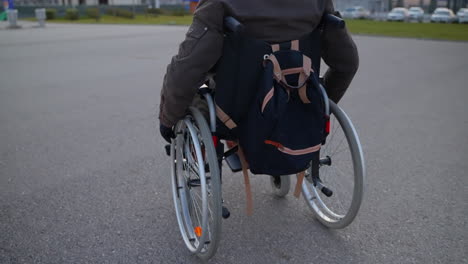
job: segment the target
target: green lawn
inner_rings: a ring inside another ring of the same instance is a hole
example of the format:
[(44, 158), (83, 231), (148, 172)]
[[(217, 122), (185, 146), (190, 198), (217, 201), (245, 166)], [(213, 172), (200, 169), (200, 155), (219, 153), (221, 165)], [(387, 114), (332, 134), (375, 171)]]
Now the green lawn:
[[(434, 39), (449, 40), (468, 41), (468, 24), (446, 24), (424, 23), (412, 23), (390, 22), (363, 20), (347, 20), (346, 22), (349, 29), (353, 34), (361, 34), (387, 36), (415, 38)], [(154, 24), (177, 25), (189, 25), (192, 21), (192, 16), (151, 16), (139, 15), (132, 19), (109, 16), (105, 15), (98, 22), (94, 19), (85, 18), (75, 21), (66, 20), (62, 18), (49, 21), (47, 22), (51, 23), (55, 22), (60, 23), (77, 23), (92, 24), (96, 23), (105, 24)]]
[[(98, 21), (94, 19), (86, 18), (82, 18), (78, 20), (74, 21), (68, 20), (61, 18), (56, 19), (47, 21), (47, 23), (73, 23), (94, 24), (98, 23), (99, 24), (154, 24), (177, 25), (190, 25), (192, 21), (192, 16), (156, 16), (158, 17), (152, 16), (138, 15), (133, 19), (124, 18), (105, 15)], [(34, 21), (36, 19), (30, 19)]]
[(390, 22), (363, 20), (346, 20), (347, 26), (352, 33), (357, 34), (377, 35), (401, 37), (417, 38), (434, 39), (449, 40), (468, 41), (468, 24), (447, 24), (425, 23), (412, 23)]

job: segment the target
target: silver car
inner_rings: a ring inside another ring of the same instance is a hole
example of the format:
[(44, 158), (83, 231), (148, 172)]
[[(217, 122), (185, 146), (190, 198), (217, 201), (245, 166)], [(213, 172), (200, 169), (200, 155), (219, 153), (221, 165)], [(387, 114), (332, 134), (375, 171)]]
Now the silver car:
[(408, 12), (408, 20), (413, 21), (423, 22), (424, 14), (424, 10), (420, 7), (411, 7)]
[(406, 21), (408, 18), (408, 11), (406, 8), (398, 7), (397, 8), (393, 8), (389, 14), (388, 12), (387, 19), (389, 21)]
[(462, 8), (457, 12), (458, 22), (460, 23), (464, 23), (468, 22), (468, 8)]
[(343, 14), (343, 18), (360, 19), (368, 19), (370, 16), (370, 11), (360, 6), (356, 6), (354, 7), (348, 8), (344, 10)]
[(457, 18), (456, 17), (452, 10), (451, 10), (447, 8), (437, 8), (431, 17), (431, 22), (438, 22), (451, 23), (455, 22)]

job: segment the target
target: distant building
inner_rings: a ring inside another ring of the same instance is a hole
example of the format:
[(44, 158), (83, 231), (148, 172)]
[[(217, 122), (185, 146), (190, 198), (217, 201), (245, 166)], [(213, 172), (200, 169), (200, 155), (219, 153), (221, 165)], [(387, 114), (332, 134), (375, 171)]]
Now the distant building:
[[(58, 6), (95, 5), (146, 5), (156, 6), (157, 0), (15, 0), (15, 5), (22, 6), (52, 6), (56, 5)], [(159, 0), (159, 5), (180, 5), (184, 3), (183, 0)]]
[[(157, 6), (157, 1), (161, 5), (181, 5), (188, 2), (181, 0), (111, 0), (14, 0), (16, 6), (51, 6), (56, 5), (60, 6), (93, 5), (146, 5), (154, 7)], [(342, 11), (350, 7), (357, 6), (361, 6), (371, 11), (372, 13), (377, 12), (386, 12), (388, 8), (390, 0), (333, 0), (336, 10)], [(403, 0), (405, 7), (416, 6), (420, 6), (421, 0)], [(447, 6), (447, 0), (438, 0), (438, 6)], [(423, 7), (428, 7), (430, 3), (430, 0), (423, 0)], [(397, 0), (391, 0), (396, 4)]]
[[(386, 12), (390, 10), (388, 10), (389, 4), (389, 0), (332, 0), (335, 4), (335, 8), (340, 11), (342, 11), (350, 7), (357, 6), (361, 6), (369, 10), (373, 13), (378, 12)], [(403, 3), (404, 7), (420, 6), (426, 9), (429, 7), (431, 0), (404, 0)], [(448, 0), (437, 0), (437, 6), (441, 6), (446, 7)], [(393, 6), (396, 8), (397, 0), (393, 0)], [(456, 1), (460, 1), (461, 5), (462, 1), (458, 0)]]
[(343, 11), (347, 8), (349, 8), (355, 6), (361, 6), (371, 11), (372, 12), (379, 12), (383, 11), (386, 6), (388, 6), (388, 0), (334, 0), (335, 8), (336, 10)]
[[(361, 6), (369, 10), (374, 13), (375, 12), (387, 12), (389, 5), (389, 0), (334, 0), (335, 6), (336, 9), (342, 11), (347, 8), (355, 6)], [(405, 7), (417, 6), (421, 6), (426, 7), (430, 5), (430, 0), (404, 0), (403, 2)], [(438, 6), (446, 6), (446, 0), (438, 0)], [(398, 0), (393, 0), (393, 5), (396, 6)]]

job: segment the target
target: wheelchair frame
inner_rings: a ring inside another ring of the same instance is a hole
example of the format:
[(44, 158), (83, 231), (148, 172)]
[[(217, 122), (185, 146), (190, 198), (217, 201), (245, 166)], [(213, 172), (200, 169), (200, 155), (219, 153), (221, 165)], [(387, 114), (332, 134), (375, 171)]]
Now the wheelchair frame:
[[(222, 206), (221, 185), (221, 157), (215, 146), (220, 142), (216, 135), (216, 108), (213, 96), (213, 89), (205, 86), (200, 88), (200, 93), (206, 100), (209, 112), (207, 121), (197, 108), (190, 107), (188, 115), (176, 125), (175, 130), (176, 138), (171, 142), (170, 150), (172, 169), (172, 191), (178, 224), (183, 239), (189, 251), (204, 260), (210, 259), (216, 252), (220, 238), (222, 217), (226, 215)], [(328, 99), (324, 87), (320, 84), (320, 88), (324, 97), (326, 115), (334, 118), (338, 124), (335, 132), (331, 131), (327, 144), (333, 141), (335, 135), (340, 128), (343, 134), (343, 138), (337, 147), (330, 153), (333, 157), (345, 138), (351, 156), (353, 183), (349, 206), (343, 206), (340, 202), (327, 203), (334, 192), (323, 183), (319, 174), (319, 169), (326, 167), (332, 167), (332, 157), (326, 155), (318, 161), (312, 162), (311, 167), (305, 172), (305, 180), (300, 185), (305, 201), (317, 219), (327, 227), (336, 229), (348, 226), (355, 218), (359, 210), (363, 196), (364, 188), (365, 168), (363, 152), (357, 133), (351, 121), (344, 111), (334, 103)], [(279, 197), (284, 197), (290, 190), (290, 177), (286, 175), (278, 177), (271, 177), (270, 181), (274, 194)], [(243, 25), (228, 17), (225, 23), (233, 28), (239, 29)], [(336, 203), (339, 207), (347, 207), (345, 212), (335, 212)], [(340, 21), (333, 18), (338, 27), (344, 26)]]
[[(221, 193), (221, 180), (220, 157), (214, 146), (213, 136), (216, 132), (216, 120), (215, 105), (212, 93), (205, 90), (202, 94), (206, 99), (209, 110), (209, 124), (198, 110), (192, 107), (188, 116), (179, 122), (176, 128), (176, 137), (171, 146), (171, 158), (173, 166), (172, 175), (172, 183), (173, 197), (179, 226), (184, 242), (189, 250), (203, 259), (209, 259), (215, 254), (219, 240), (221, 229), (221, 220), (223, 213)], [(330, 228), (337, 229), (346, 227), (355, 219), (360, 207), (364, 190), (365, 167), (362, 149), (356, 131), (349, 118), (336, 104), (327, 100), (327, 112), (336, 118), (343, 130), (344, 135), (349, 145), (353, 166), (353, 190), (350, 199), (350, 205), (345, 213), (336, 213), (325, 201), (334, 194), (321, 180), (318, 173), (314, 175), (313, 166), (307, 171), (305, 178), (301, 185), (302, 193), (307, 204), (315, 216), (321, 223)], [(190, 204), (190, 192), (197, 187), (201, 187), (202, 218), (200, 225), (193, 226), (191, 213)], [(290, 187), (290, 176), (286, 175), (278, 177), (271, 177), (270, 180), (274, 195), (282, 198), (288, 194)], [(192, 172), (199, 176), (194, 180), (189, 177), (186, 181), (178, 173), (184, 171), (181, 164), (188, 161), (197, 163), (198, 172)], [(320, 159), (318, 166), (332, 166), (330, 155)], [(189, 134), (194, 144), (188, 146), (185, 141)], [(200, 237), (195, 235), (197, 228), (203, 231)], [(212, 209), (209, 208), (209, 197), (212, 197)], [(212, 218), (211, 227), (208, 220)]]

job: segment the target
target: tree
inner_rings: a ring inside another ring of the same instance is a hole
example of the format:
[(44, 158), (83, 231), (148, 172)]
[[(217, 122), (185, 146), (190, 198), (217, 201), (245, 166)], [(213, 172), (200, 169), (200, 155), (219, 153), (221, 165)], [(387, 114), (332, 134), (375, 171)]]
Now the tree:
[(431, 0), (429, 8), (429, 12), (432, 13), (437, 7), (437, 0)]
[(457, 11), (461, 8), (466, 8), (467, 6), (467, 0), (456, 0), (454, 4), (453, 9), (455, 11)]
[(461, 8), (467, 8), (468, 6), (468, 0), (463, 0), (462, 3)]

